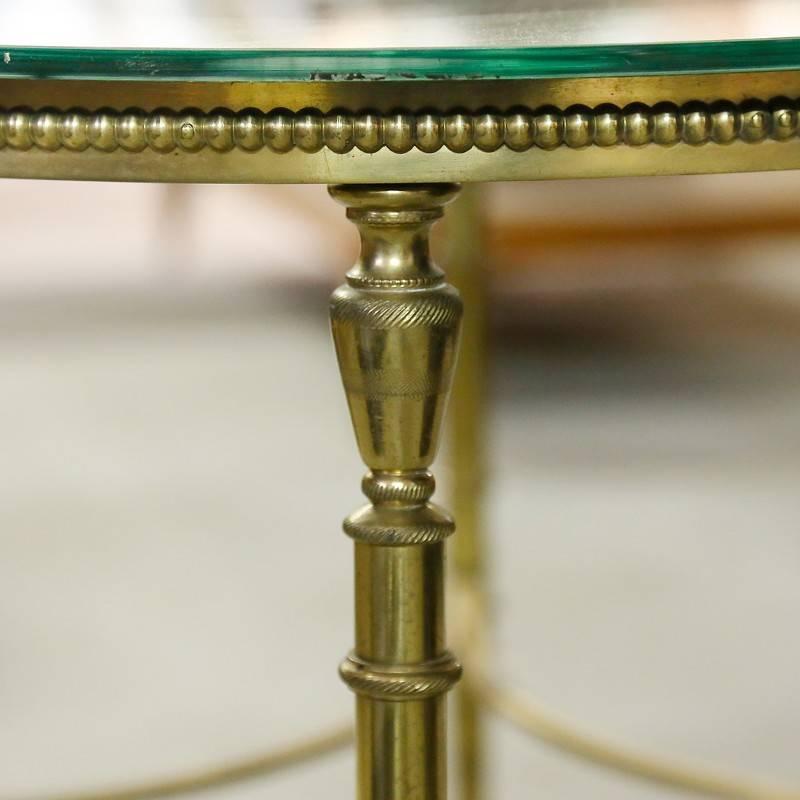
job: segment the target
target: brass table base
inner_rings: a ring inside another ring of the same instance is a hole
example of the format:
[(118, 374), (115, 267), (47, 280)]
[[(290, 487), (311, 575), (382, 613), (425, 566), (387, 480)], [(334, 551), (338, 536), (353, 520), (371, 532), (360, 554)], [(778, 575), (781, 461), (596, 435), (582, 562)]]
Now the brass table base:
[[(444, 408), (453, 378), (462, 316), (462, 301), (429, 257), (428, 232), (459, 187), (447, 184), (396, 186), (336, 186), (329, 191), (360, 230), (361, 256), (331, 300), (331, 325), (344, 387), (361, 456), (369, 469), (361, 484), (369, 503), (347, 518), (343, 529), (355, 542), (355, 647), (339, 669), (344, 680), (355, 693), (358, 800), (446, 800), (446, 693), (460, 677), (461, 667), (446, 648), (444, 633), (445, 540), (455, 529), (450, 516), (429, 501), (435, 484), (429, 469), (439, 444)], [(476, 192), (467, 191), (450, 229), (452, 275), (469, 308), (462, 334), (468, 358), (457, 373), (450, 431), (453, 497), (460, 517), (450, 581), (454, 591), (456, 640), (466, 659), (466, 675), (457, 694), (457, 760), (462, 800), (480, 800), (482, 793), (481, 719), (486, 710), (499, 715), (542, 742), (617, 772), (701, 796), (738, 800), (800, 800), (800, 793), (745, 778), (719, 774), (643, 754), (611, 743), (565, 722), (516, 691), (496, 685), (489, 675), (485, 650), (486, 616), (480, 515), (483, 459), (485, 306)], [(348, 724), (256, 757), (191, 774), (140, 785), (47, 797), (39, 800), (146, 800), (216, 789), (271, 773), (343, 747), (352, 741), (352, 725)]]

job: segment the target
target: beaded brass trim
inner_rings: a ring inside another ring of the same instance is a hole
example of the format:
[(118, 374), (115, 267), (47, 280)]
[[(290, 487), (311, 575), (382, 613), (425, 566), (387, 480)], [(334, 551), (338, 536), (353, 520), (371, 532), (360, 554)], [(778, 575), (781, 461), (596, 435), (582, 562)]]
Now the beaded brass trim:
[(798, 103), (782, 97), (767, 102), (749, 101), (738, 105), (724, 101), (712, 104), (690, 103), (681, 107), (666, 102), (652, 106), (633, 104), (622, 108), (609, 104), (593, 107), (575, 106), (562, 110), (555, 108), (466, 111), (377, 114), (371, 111), (322, 113), (316, 109), (262, 111), (251, 109), (236, 113), (222, 109), (207, 114), (197, 110), (175, 111), (164, 109), (148, 113), (134, 109), (119, 111), (104, 109), (98, 111), (13, 108), (0, 111), (0, 146), (22, 151), (34, 148), (52, 152), (60, 149), (140, 152), (148, 149), (165, 154), (176, 150), (195, 152), (207, 147), (222, 153), (237, 150), (255, 152), (264, 149), (283, 154), (295, 149), (312, 154), (325, 148), (340, 155), (355, 149), (372, 154), (385, 147), (398, 154), (414, 149), (430, 154), (444, 148), (459, 154), (475, 148), (489, 153), (505, 146), (512, 150), (598, 147), (691, 144), (725, 144), (738, 140), (753, 143), (769, 139), (785, 142), (798, 134)]

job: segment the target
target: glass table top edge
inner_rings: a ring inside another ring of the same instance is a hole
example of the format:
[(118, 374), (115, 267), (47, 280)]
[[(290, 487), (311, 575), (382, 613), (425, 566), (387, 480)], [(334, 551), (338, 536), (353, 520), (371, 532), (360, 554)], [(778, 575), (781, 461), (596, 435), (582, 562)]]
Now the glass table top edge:
[(30, 47), (0, 44), (0, 78), (147, 81), (248, 81), (271, 82), (289, 81), (312, 82), (474, 80), (649, 76), (800, 70), (800, 38), (638, 44), (540, 47), (384, 49), (380, 50), (254, 49), (217, 50), (203, 49), (122, 49)]

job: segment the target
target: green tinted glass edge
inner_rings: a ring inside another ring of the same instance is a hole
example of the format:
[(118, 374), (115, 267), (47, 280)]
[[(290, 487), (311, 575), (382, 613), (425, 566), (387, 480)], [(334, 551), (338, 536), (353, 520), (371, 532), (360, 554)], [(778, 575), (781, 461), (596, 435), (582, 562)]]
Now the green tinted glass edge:
[(682, 74), (800, 69), (800, 39), (790, 38), (716, 42), (491, 49), (315, 50), (118, 50), (0, 46), (0, 77), (46, 79), (248, 81), (291, 81), (404, 80), (528, 78)]

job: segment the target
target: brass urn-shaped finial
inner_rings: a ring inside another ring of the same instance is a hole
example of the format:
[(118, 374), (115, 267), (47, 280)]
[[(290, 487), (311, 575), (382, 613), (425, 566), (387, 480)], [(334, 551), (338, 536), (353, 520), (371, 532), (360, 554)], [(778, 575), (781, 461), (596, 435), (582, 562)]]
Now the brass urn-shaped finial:
[(346, 206), (348, 218), (358, 226), (362, 242), (361, 256), (347, 276), (347, 284), (335, 291), (331, 300), (331, 324), (344, 386), (361, 456), (370, 469), (384, 471), (425, 469), (432, 463), (439, 441), (442, 416), (453, 373), (462, 306), (456, 291), (444, 282), (443, 274), (430, 259), (428, 241), (429, 226), (443, 215), (442, 206), (454, 198), (458, 188), (451, 185), (411, 187), (330, 188), (331, 195)]

